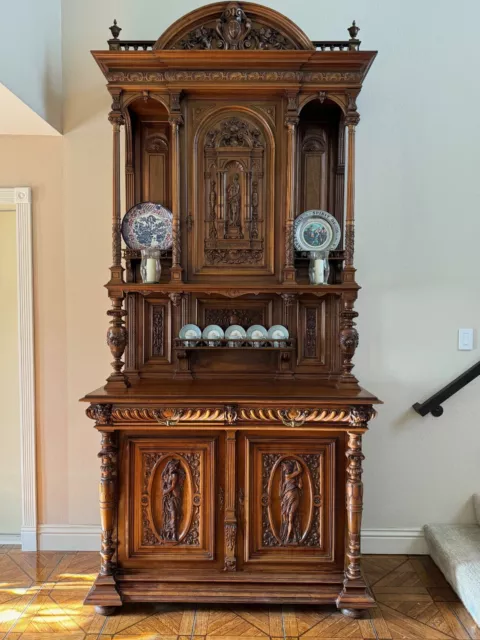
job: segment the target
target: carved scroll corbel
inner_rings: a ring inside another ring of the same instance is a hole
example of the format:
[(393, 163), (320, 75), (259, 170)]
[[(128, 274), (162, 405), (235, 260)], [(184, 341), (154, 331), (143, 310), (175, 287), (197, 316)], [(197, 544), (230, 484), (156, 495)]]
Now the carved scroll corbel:
[(155, 418), (158, 424), (164, 426), (173, 427), (177, 425), (181, 419), (185, 412), (185, 410), (180, 408), (167, 408), (163, 409), (155, 409), (153, 412)]
[(307, 409), (303, 410), (297, 409), (286, 409), (282, 410), (279, 410), (279, 415), (284, 425), (291, 428), (298, 427), (303, 425), (310, 414), (311, 410)]

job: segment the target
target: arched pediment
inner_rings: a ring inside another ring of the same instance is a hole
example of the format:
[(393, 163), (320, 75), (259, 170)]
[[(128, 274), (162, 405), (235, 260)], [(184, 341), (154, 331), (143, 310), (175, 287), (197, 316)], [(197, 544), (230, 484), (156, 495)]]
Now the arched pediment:
[(310, 50), (315, 48), (312, 43), (302, 30), (286, 17), (271, 8), (248, 2), (220, 2), (204, 6), (185, 15), (170, 26), (155, 43), (154, 49), (192, 49), (215, 50)]

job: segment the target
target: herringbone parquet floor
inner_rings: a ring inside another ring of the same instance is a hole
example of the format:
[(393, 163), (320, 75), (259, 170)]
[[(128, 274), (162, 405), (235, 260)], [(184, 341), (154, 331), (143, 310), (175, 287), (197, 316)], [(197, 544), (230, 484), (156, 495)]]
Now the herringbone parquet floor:
[(83, 607), (82, 601), (96, 574), (98, 567), (98, 554), (53, 552), (26, 553), (10, 546), (0, 546), (0, 640), (114, 640), (259, 640), (271, 638), (278, 640), (349, 638), (355, 640), (440, 639), (480, 640), (480, 631), (430, 559), (425, 556), (366, 556), (363, 561), (364, 571), (378, 602), (378, 607), (370, 611), (368, 616), (360, 620), (346, 619), (333, 608), (280, 606), (188, 606), (160, 604), (125, 606), (120, 614), (107, 619), (95, 614), (93, 607)]

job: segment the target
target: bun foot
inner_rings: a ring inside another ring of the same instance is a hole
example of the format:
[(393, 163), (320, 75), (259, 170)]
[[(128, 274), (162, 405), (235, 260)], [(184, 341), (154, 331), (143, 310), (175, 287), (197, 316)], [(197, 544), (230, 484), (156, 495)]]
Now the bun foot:
[(342, 608), (341, 611), (342, 614), (348, 617), (355, 618), (359, 618), (363, 617), (364, 610), (360, 609), (344, 608)]
[(113, 615), (118, 611), (119, 607), (113, 606), (100, 606), (98, 605), (94, 607), (97, 614), (105, 616), (109, 616)]

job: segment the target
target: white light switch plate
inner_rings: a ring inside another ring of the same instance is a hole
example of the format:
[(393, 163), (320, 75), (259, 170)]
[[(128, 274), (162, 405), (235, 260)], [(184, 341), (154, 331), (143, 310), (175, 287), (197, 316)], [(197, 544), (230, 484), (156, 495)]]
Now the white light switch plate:
[(460, 328), (458, 331), (458, 350), (473, 350), (473, 328)]

